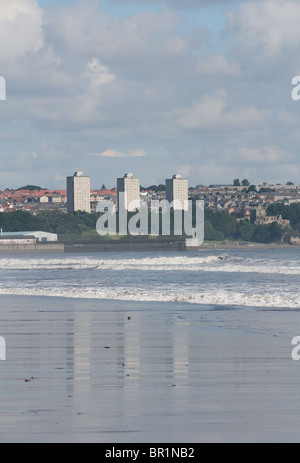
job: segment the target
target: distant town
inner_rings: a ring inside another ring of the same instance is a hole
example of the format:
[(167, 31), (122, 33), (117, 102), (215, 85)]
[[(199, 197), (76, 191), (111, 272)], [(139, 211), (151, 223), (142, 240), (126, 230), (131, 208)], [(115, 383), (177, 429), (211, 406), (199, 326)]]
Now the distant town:
[[(143, 200), (150, 205), (151, 201), (168, 199), (170, 201), (178, 200), (183, 202), (188, 199), (204, 201), (205, 208), (214, 211), (223, 211), (240, 221), (246, 220), (256, 224), (269, 224), (275, 222), (282, 226), (288, 226), (290, 221), (279, 215), (271, 216), (266, 213), (271, 204), (278, 203), (288, 206), (294, 203), (300, 203), (300, 185), (294, 185), (292, 181), (285, 184), (270, 184), (266, 181), (261, 185), (252, 185), (247, 178), (242, 180), (234, 179), (231, 185), (218, 184), (189, 186), (187, 180), (179, 174), (174, 175), (162, 184), (145, 187), (140, 185), (140, 179), (136, 178), (131, 174), (126, 174), (117, 180), (117, 188), (109, 189), (103, 184), (101, 188), (94, 190), (90, 190), (90, 178), (77, 171), (73, 176), (67, 177), (67, 184), (64, 190), (59, 189), (51, 190), (32, 185), (28, 185), (15, 190), (0, 191), (0, 212), (5, 213), (17, 211), (26, 211), (33, 215), (37, 215), (42, 211), (60, 211), (65, 213), (79, 211), (95, 213), (97, 205), (100, 201), (107, 200), (113, 201), (118, 208), (118, 193), (127, 192), (128, 202)], [(128, 204), (123, 206), (128, 209)]]
[[(20, 251), (45, 252), (58, 252), (62, 249), (66, 252), (110, 250), (155, 249), (181, 250), (195, 247), (188, 241), (190, 234), (183, 229), (181, 234), (175, 225), (176, 211), (192, 211), (193, 229), (197, 221), (197, 200), (204, 202), (204, 241), (214, 246), (227, 244), (240, 245), (244, 243), (264, 244), (273, 243), (300, 246), (300, 187), (289, 181), (284, 184), (271, 184), (266, 181), (261, 185), (254, 185), (247, 179), (234, 179), (231, 184), (189, 185), (189, 180), (179, 173), (175, 173), (157, 185), (143, 186), (141, 179), (131, 173), (125, 173), (116, 179), (116, 187), (109, 189), (104, 184), (98, 189), (91, 189), (90, 177), (79, 171), (66, 177), (66, 189), (49, 190), (39, 186), (29, 185), (13, 190), (8, 189), (0, 192), (0, 252), (10, 252), (16, 248)], [(101, 215), (98, 211), (107, 210), (107, 205), (100, 203), (106, 200), (110, 206), (121, 218), (125, 210), (129, 228), (132, 217), (141, 207), (142, 201), (149, 206), (149, 214), (148, 233), (135, 233), (135, 236), (125, 236), (117, 227), (114, 233), (99, 234), (97, 225)], [(158, 233), (152, 233), (152, 213), (153, 201), (156, 201), (155, 211), (159, 212), (158, 224), (159, 228)], [(170, 211), (170, 229), (167, 233), (163, 224), (167, 209)]]

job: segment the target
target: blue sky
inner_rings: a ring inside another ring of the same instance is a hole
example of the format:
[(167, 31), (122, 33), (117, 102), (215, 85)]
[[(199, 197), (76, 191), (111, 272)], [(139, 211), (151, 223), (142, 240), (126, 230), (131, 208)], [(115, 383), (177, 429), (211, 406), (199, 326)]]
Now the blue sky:
[(7, 81), (7, 100), (0, 103), (0, 158), (3, 168), (0, 177), (0, 189), (32, 183), (51, 188), (64, 188), (66, 176), (79, 169), (90, 176), (94, 189), (104, 184), (113, 188), (116, 178), (129, 171), (140, 177), (143, 185), (161, 183), (172, 174), (181, 173), (189, 178), (191, 184), (231, 183), (234, 178), (249, 178), (250, 183), (299, 181), (300, 173), (298, 158), (300, 104), (291, 100), (291, 79), (300, 72), (299, 44), (300, 4), (298, 0), (80, 0), (0, 0), (2, 11), (0, 19), (0, 73)]

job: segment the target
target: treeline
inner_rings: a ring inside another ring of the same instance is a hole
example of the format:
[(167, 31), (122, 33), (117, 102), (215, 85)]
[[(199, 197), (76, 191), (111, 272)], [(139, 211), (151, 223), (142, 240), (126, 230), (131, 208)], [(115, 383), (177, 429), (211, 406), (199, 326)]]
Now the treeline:
[[(219, 211), (205, 210), (205, 240), (210, 241), (236, 240), (237, 241), (249, 241), (263, 243), (279, 242), (284, 234), (282, 233), (293, 235), (300, 233), (300, 205), (296, 204), (289, 207), (276, 204), (269, 207), (268, 212), (271, 215), (281, 214), (285, 218), (289, 218), (292, 222), (292, 228), (283, 230), (276, 222), (269, 225), (256, 225), (246, 221), (239, 221), (224, 211)], [(33, 231), (42, 231), (58, 234), (60, 240), (66, 241), (77, 240), (103, 240), (104, 238), (97, 235), (96, 230), (96, 225), (99, 215), (80, 212), (69, 214), (57, 211), (41, 212), (35, 216), (27, 212), (20, 211), (8, 213), (0, 213), (0, 227), (4, 232)], [(173, 232), (173, 225), (171, 219), (171, 235)]]
[(57, 211), (41, 212), (37, 215), (33, 215), (28, 212), (22, 211), (15, 211), (17, 212), (4, 213), (0, 213), (0, 228), (5, 232), (38, 231), (43, 231), (58, 234), (60, 238), (67, 239), (77, 238), (81, 236), (84, 231), (95, 230), (98, 216), (81, 212), (77, 212), (73, 214), (67, 214)]
[(221, 241), (225, 240), (248, 241), (260, 243), (265, 243), (280, 242), (283, 234), (283, 230), (276, 222), (269, 225), (256, 225), (247, 221), (238, 221), (231, 215), (224, 211), (220, 211), (214, 212), (210, 210), (205, 210), (205, 239), (208, 240)]
[(238, 221), (226, 212), (222, 211), (214, 212), (210, 210), (205, 210), (205, 237), (209, 240), (219, 240), (230, 239), (263, 243), (280, 242), (283, 236), (287, 242), (291, 236), (300, 237), (300, 203), (294, 203), (289, 206), (279, 203), (273, 203), (267, 208), (267, 216), (277, 216), (281, 215), (283, 219), (290, 220), (290, 227), (283, 228), (276, 223), (265, 225), (257, 225), (253, 224), (248, 221)]
[(282, 218), (285, 219), (290, 220), (292, 229), (296, 231), (296, 232), (300, 232), (300, 203), (294, 203), (289, 206), (287, 206), (281, 203), (273, 203), (268, 207), (267, 211), (267, 215), (271, 216), (282, 215)]

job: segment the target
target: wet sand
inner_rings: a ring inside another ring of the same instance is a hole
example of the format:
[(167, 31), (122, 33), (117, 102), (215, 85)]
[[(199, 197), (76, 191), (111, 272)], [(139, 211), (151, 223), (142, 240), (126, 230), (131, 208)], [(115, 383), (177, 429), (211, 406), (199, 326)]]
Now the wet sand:
[(6, 338), (8, 360), (0, 362), (0, 442), (90, 442), (113, 443), (290, 442), (300, 442), (300, 363), (291, 359), (291, 338), (300, 334), (299, 311), (267, 309), (221, 307), (160, 303), (135, 303), (38, 297), (20, 297), (0, 296), (1, 315), (0, 335)]

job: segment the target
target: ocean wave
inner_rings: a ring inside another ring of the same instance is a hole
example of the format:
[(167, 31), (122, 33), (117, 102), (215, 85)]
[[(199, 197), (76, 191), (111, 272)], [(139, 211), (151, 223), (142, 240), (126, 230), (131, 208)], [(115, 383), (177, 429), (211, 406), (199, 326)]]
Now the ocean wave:
[(202, 305), (260, 307), (269, 308), (300, 308), (300, 294), (281, 294), (283, 293), (272, 294), (268, 293), (262, 294), (250, 292), (213, 291), (207, 292), (169, 292), (144, 290), (138, 291), (134, 291), (124, 288), (118, 289), (103, 289), (63, 288), (59, 289), (55, 288), (43, 288), (14, 287), (10, 288), (0, 288), (0, 295), (37, 296), (55, 297), (85, 299), (112, 300), (117, 300), (137, 302), (160, 302), (198, 304)]
[(184, 256), (172, 257), (162, 257), (135, 259), (101, 259), (89, 257), (85, 258), (80, 257), (76, 258), (46, 259), (0, 259), (0, 269), (23, 270), (27, 270), (40, 269), (44, 270), (75, 269), (113, 269), (120, 270), (129, 268), (140, 270), (144, 269), (148, 270), (167, 269), (172, 270), (172, 268), (186, 268), (204, 265), (210, 263), (219, 262), (229, 257), (226, 255), (213, 256), (189, 258)]
[(97, 270), (104, 270), (127, 271), (133, 270), (144, 271), (164, 271), (171, 272), (175, 271), (186, 272), (204, 272), (253, 273), (269, 274), (292, 275), (300, 275), (300, 266), (299, 261), (291, 261), (287, 262), (281, 261), (263, 260), (250, 258), (230, 257), (225, 254), (221, 255), (213, 255), (202, 257), (175, 256), (165, 257), (141, 258), (101, 259), (94, 257), (60, 258), (61, 259), (48, 258), (12, 259), (4, 258), (0, 259), (0, 270)]

